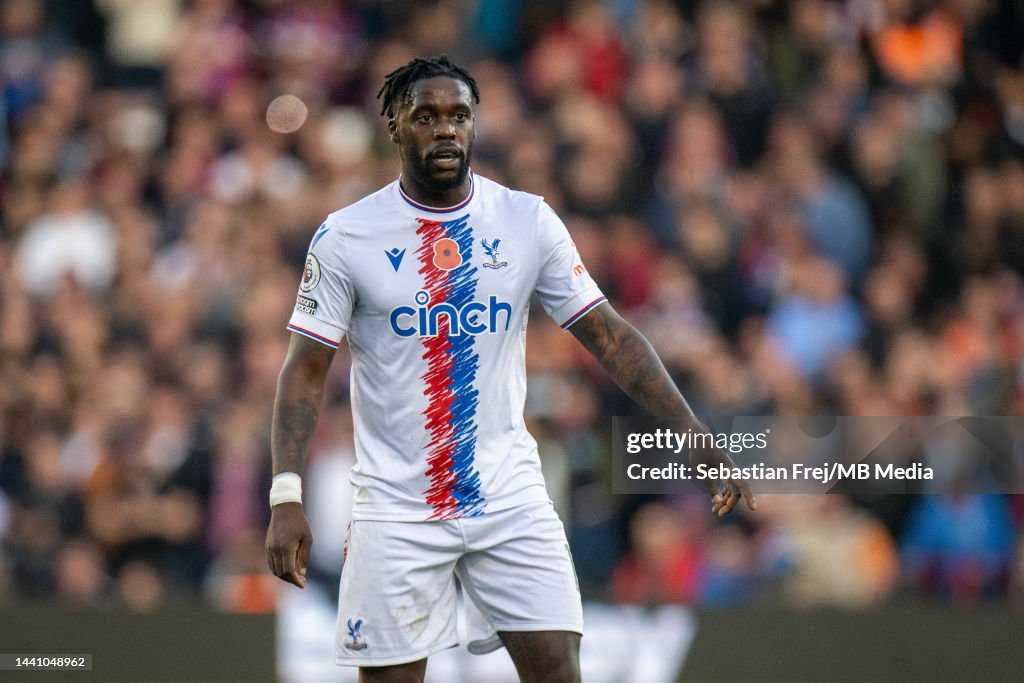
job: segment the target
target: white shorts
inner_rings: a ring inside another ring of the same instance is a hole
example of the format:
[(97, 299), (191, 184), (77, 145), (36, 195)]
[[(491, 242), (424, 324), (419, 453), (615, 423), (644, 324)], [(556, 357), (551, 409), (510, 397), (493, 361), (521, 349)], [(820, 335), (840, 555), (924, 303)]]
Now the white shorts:
[(501, 647), (498, 631), (570, 631), (582, 633), (582, 603), (563, 525), (550, 503), (541, 503), (455, 520), (412, 522), (354, 520), (350, 526), (340, 591), (335, 661), (344, 666), (384, 666), (412, 662), (459, 644), (456, 624), (457, 582), (461, 584), (469, 611), (469, 651), (479, 655)]

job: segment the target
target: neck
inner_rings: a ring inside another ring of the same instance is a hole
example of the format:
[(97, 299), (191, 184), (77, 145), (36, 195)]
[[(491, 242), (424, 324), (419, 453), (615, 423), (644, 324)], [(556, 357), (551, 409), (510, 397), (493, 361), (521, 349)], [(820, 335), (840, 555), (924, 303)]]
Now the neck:
[(411, 173), (403, 172), (399, 182), (402, 190), (409, 198), (418, 203), (432, 208), (445, 208), (457, 205), (466, 200), (472, 189), (471, 170), (461, 184), (453, 188), (439, 192), (433, 191), (416, 181)]

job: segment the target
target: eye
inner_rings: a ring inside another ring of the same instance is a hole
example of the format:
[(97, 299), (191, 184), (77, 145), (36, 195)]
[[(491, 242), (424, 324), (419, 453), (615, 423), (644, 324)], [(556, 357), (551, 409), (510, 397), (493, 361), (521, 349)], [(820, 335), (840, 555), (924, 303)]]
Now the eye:
[(433, 116), (428, 113), (421, 113), (416, 117), (416, 121), (421, 124), (430, 124), (433, 120)]
[(466, 122), (469, 118), (468, 113), (464, 112), (457, 112), (454, 117), (456, 121), (462, 123)]

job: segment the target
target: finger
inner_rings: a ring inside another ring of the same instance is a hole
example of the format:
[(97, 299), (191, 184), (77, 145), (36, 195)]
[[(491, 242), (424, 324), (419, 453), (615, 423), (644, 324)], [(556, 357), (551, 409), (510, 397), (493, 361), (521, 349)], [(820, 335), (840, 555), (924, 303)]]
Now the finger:
[(275, 570), (275, 575), (283, 580), (288, 581), (285, 568), (285, 563), (283, 559), (284, 555), (280, 550), (275, 550), (274, 554)]
[(748, 509), (754, 512), (757, 508), (757, 501), (749, 485), (745, 483), (740, 486), (744, 498), (745, 498)]
[(729, 513), (728, 502), (728, 496), (723, 496), (722, 502), (717, 511), (717, 516), (722, 517)]
[(271, 572), (276, 576), (277, 572), (275, 561), (275, 555), (270, 543), (269, 537), (265, 545), (265, 549), (267, 560), (268, 566)]
[(724, 502), (723, 494), (719, 493), (715, 493), (711, 495), (712, 503), (712, 510), (714, 514), (717, 514), (719, 510), (722, 506)]
[(298, 547), (297, 543), (291, 548), (282, 554), (281, 558), (282, 562), (281, 568), (282, 570), (281, 578), (295, 585), (299, 586), (296, 566), (296, 562)]
[(311, 545), (308, 536), (303, 536), (296, 549), (296, 583), (300, 588), (304, 588), (306, 580), (307, 567), (310, 559)]
[(728, 482), (720, 482), (716, 484), (716, 489), (713, 495), (713, 502), (714, 500), (713, 508), (716, 512), (724, 505), (731, 491), (731, 487)]
[(294, 559), (295, 568), (292, 573), (292, 583), (293, 583), (300, 588), (304, 588), (306, 577), (306, 568), (302, 561), (300, 554), (301, 552), (301, 545), (296, 547), (296, 551)]
[(312, 537), (307, 533), (301, 538), (298, 550), (298, 568), (302, 576), (304, 577), (311, 558)]
[(722, 507), (719, 512), (719, 516), (724, 516), (730, 513), (742, 496), (738, 493), (730, 493), (727, 497)]
[(277, 577), (281, 578), (281, 565), (276, 551), (268, 548), (268, 561), (272, 573)]

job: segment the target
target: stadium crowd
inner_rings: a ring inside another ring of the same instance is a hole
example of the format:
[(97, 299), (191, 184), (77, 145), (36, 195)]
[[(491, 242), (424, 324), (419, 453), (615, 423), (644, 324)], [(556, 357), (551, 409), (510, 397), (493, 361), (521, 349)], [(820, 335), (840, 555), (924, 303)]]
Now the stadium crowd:
[[(375, 97), (384, 74), (416, 55), (445, 52), (471, 69), (481, 87), (474, 171), (546, 198), (567, 223), (586, 264), (619, 310), (649, 336), (699, 415), (1021, 415), (1024, 411), (1024, 14), (1019, 2), (988, 0), (170, 0), (5, 0), (0, 9), (0, 601), (57, 600), (69, 605), (150, 610), (184, 599), (241, 611), (267, 611), (278, 588), (266, 570), (263, 548), (269, 481), (269, 410), (288, 339), (285, 330), (309, 238), (326, 214), (391, 181), (399, 170)], [(909, 595), (959, 602), (1024, 601), (1024, 499), (966, 493), (864, 500), (842, 495), (761, 496), (758, 514), (713, 521), (703, 496), (614, 496), (610, 486), (610, 416), (637, 412), (577, 343), (537, 310), (528, 330), (528, 422), (539, 443), (551, 494), (566, 521), (585, 597), (646, 604), (677, 602), (712, 608), (762, 601), (859, 608)], [(314, 528), (345, 515), (344, 473), (352, 459), (347, 353), (337, 355), (307, 480)], [(291, 135), (269, 129), (266, 106), (277, 95), (294, 94), (308, 106), (308, 119)], [(313, 567), (328, 584), (340, 567), (340, 538), (318, 534)]]

